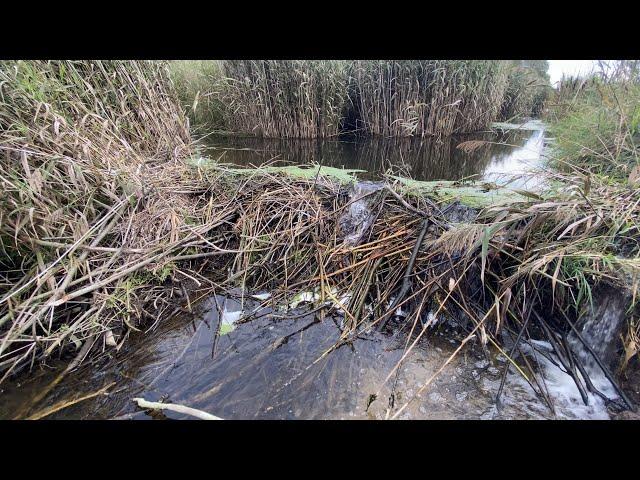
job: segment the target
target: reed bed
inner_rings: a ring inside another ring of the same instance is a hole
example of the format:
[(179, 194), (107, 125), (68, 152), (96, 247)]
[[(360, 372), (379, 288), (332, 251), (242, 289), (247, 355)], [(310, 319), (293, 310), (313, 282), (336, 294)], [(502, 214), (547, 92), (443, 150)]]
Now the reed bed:
[(217, 61), (203, 60), (182, 60), (169, 62), (169, 72), (182, 107), (188, 115), (191, 129), (194, 133), (207, 134), (214, 130), (224, 130), (228, 124), (225, 117), (227, 110), (222, 100), (221, 92), (224, 87), (221, 62)]
[(503, 62), (493, 61), (472, 61), (427, 60), (423, 61), (354, 61), (350, 66), (350, 74), (353, 84), (353, 102), (356, 107), (357, 128), (373, 134), (389, 136), (442, 136), (481, 130), (497, 119), (507, 80), (507, 68)]
[(227, 80), (227, 86), (223, 98), (228, 107), (230, 128), (234, 131), (269, 137), (281, 137), (322, 138), (334, 136), (339, 133), (347, 102), (347, 78), (345, 62), (339, 61), (313, 61), (305, 60), (297, 61), (242, 60), (222, 62), (224, 74)]
[(537, 96), (540, 88), (529, 69), (519, 69), (515, 75), (513, 64), (505, 61), (465, 61), (443, 60), (405, 61), (221, 61), (226, 80), (218, 93), (228, 107), (228, 127), (233, 131), (269, 137), (303, 138), (330, 137), (346, 132), (388, 136), (428, 136), (443, 137), (458, 133), (476, 132), (485, 129), (495, 120), (504, 119), (504, 115), (531, 114), (535, 103), (544, 101)]
[(544, 110), (545, 104), (550, 94), (551, 88), (547, 79), (542, 79), (536, 71), (526, 68), (516, 66), (511, 69), (509, 75), (500, 114), (501, 119), (507, 121), (511, 119), (530, 116), (540, 116)]

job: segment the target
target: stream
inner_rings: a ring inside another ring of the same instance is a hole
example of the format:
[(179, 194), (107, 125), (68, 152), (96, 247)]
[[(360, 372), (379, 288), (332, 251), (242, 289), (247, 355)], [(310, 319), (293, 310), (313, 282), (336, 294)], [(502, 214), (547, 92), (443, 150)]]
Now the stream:
[[(478, 347), (472, 345), (460, 351), (423, 392), (419, 390), (443, 365), (454, 352), (464, 336), (451, 325), (442, 323), (428, 336), (424, 336), (385, 384), (385, 379), (403, 356), (407, 343), (407, 333), (401, 329), (392, 334), (373, 332), (362, 335), (350, 345), (345, 345), (323, 357), (340, 336), (339, 318), (328, 316), (321, 321), (309, 314), (293, 319), (269, 317), (275, 310), (252, 297), (218, 297), (202, 302), (193, 315), (183, 314), (163, 323), (152, 333), (134, 335), (119, 352), (108, 350), (94, 365), (85, 365), (66, 377), (38, 405), (31, 405), (42, 389), (53, 382), (63, 367), (63, 363), (39, 367), (27, 378), (6, 383), (0, 396), (0, 418), (13, 418), (16, 412), (28, 411), (30, 415), (62, 402), (69, 402), (113, 384), (108, 393), (84, 400), (49, 415), (48, 419), (124, 419), (191, 418), (174, 412), (148, 413), (139, 409), (131, 400), (135, 397), (180, 404), (203, 410), (225, 419), (385, 419), (406, 402), (410, 402), (398, 419), (608, 419), (609, 415), (602, 401), (591, 396), (589, 406), (583, 405), (578, 392), (569, 377), (548, 361), (541, 362), (550, 395), (554, 402), (554, 412), (544, 405), (529, 386), (513, 368), (509, 371), (499, 407), (495, 399), (507, 361), (504, 355), (490, 349), (488, 358)], [(236, 324), (242, 313), (255, 312), (262, 316), (246, 323)], [(288, 314), (305, 313), (302, 304)], [(220, 331), (217, 305), (223, 312)], [(388, 412), (392, 393), (394, 405)], [(368, 406), (373, 394), (378, 397)]]
[[(374, 331), (360, 335), (355, 341), (327, 353), (341, 336), (339, 314), (320, 318), (306, 312), (308, 306), (301, 302), (285, 315), (276, 305), (269, 305), (269, 293), (254, 294), (239, 292), (232, 296), (212, 296), (199, 303), (192, 314), (184, 313), (160, 323), (153, 332), (132, 335), (119, 351), (108, 346), (95, 363), (81, 366), (58, 383), (54, 382), (67, 363), (59, 360), (36, 366), (28, 376), (7, 380), (0, 388), (0, 418), (26, 417), (53, 408), (47, 419), (183, 419), (187, 415), (166, 411), (162, 413), (142, 411), (131, 401), (135, 397), (184, 405), (227, 419), (382, 419), (393, 417), (405, 403), (399, 419), (609, 419), (610, 412), (602, 399), (591, 394), (585, 406), (574, 383), (555, 361), (547, 343), (539, 342), (524, 349), (536, 362), (553, 406), (545, 405), (515, 368), (508, 368), (499, 405), (495, 399), (509, 360), (493, 347), (483, 350), (472, 342), (454, 356), (464, 334), (445, 321), (437, 322), (430, 334), (422, 337), (394, 372), (408, 345), (408, 332), (401, 327), (392, 334)], [(204, 140), (206, 155), (239, 165), (310, 163), (367, 170), (354, 190), (354, 196), (376, 188), (376, 181), (391, 168), (419, 180), (455, 180), (468, 177), (497, 182), (530, 172), (542, 165), (541, 157), (546, 142), (542, 125), (531, 121), (529, 127), (448, 139), (441, 142), (430, 139), (364, 139), (312, 141), (293, 141), (211, 136)], [(347, 221), (355, 223), (351, 240), (355, 243), (367, 215), (366, 204), (353, 203)], [(595, 347), (613, 333), (596, 322), (592, 326), (583, 326), (583, 333)], [(617, 394), (595, 364), (587, 362), (597, 387), (613, 400)], [(469, 154), (456, 146), (471, 139), (490, 142)], [(607, 304), (605, 313), (612, 318), (623, 314)], [(244, 323), (241, 318), (253, 312), (258, 318)], [(109, 384), (107, 392), (90, 396)], [(536, 179), (518, 179), (523, 186)]]

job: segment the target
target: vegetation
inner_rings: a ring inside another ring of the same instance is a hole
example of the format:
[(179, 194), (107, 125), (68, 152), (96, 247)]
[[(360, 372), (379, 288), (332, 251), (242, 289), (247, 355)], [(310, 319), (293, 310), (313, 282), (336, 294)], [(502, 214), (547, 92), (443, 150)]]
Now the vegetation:
[[(541, 193), (510, 191), (507, 204), (481, 201), (489, 185), (422, 184), (388, 176), (379, 190), (368, 193), (373, 219), (355, 243), (341, 219), (351, 202), (352, 171), (321, 167), (235, 169), (193, 158), (188, 121), (166, 67), (163, 62), (3, 62), (0, 66), (0, 185), (0, 371), (6, 376), (54, 354), (72, 353), (79, 362), (87, 354), (121, 346), (131, 332), (148, 327), (191, 304), (184, 285), (191, 283), (221, 293), (235, 286), (273, 291), (271, 301), (284, 306), (299, 292), (318, 292), (317, 309), (343, 315), (342, 337), (334, 349), (368, 330), (394, 327), (407, 330), (412, 346), (444, 317), (454, 319), (467, 334), (464, 344), (472, 338), (503, 351), (543, 399), (546, 390), (526, 356), (518, 356), (519, 343), (505, 351), (505, 336), (524, 341), (547, 338), (582, 392), (593, 389), (565, 338), (591, 303), (592, 288), (602, 282), (636, 292), (639, 266), (640, 189), (628, 187), (627, 176), (637, 163), (637, 78), (633, 64), (578, 89), (565, 113), (553, 117), (558, 163), (578, 166), (570, 171), (547, 174), (552, 189)], [(349, 71), (344, 62), (239, 62), (222, 65), (229, 82), (224, 94), (234, 114), (227, 117), (235, 129), (268, 135), (327, 137), (339, 133), (349, 106), (356, 108), (359, 128), (382, 135), (438, 135), (481, 128), (500, 116), (509, 75), (498, 62), (353, 62)], [(633, 319), (625, 345), (627, 357), (639, 335)], [(401, 322), (392, 315), (401, 306), (408, 314)], [(472, 210), (456, 200), (473, 196)], [(470, 221), (458, 221), (461, 209)], [(410, 81), (416, 75), (426, 83)]]
[(500, 114), (501, 119), (507, 121), (511, 119), (523, 116), (540, 116), (543, 110), (551, 89), (548, 73), (548, 61), (523, 61), (513, 62), (509, 70), (509, 75)]
[[(140, 267), (152, 268), (153, 257), (141, 260), (141, 252), (158, 251), (158, 245), (166, 239), (177, 241), (177, 232), (184, 223), (184, 203), (177, 193), (169, 204), (167, 188), (176, 174), (172, 167), (189, 153), (191, 140), (186, 119), (178, 106), (168, 78), (165, 64), (156, 62), (19, 61), (1, 63), (0, 69), (0, 183), (3, 192), (0, 203), (0, 369), (6, 373), (40, 356), (47, 356), (70, 342), (95, 342), (97, 333), (109, 331), (114, 322), (131, 324), (130, 312), (144, 308), (129, 301), (142, 287), (130, 278)], [(110, 295), (121, 292), (126, 300), (126, 308), (106, 308)]]
[[(563, 78), (551, 98), (547, 119), (550, 124), (550, 131), (555, 138), (552, 162), (559, 170), (572, 172), (582, 178), (583, 185), (579, 189), (591, 202), (594, 197), (628, 213), (621, 215), (612, 215), (596, 210), (598, 219), (610, 226), (609, 234), (602, 236), (593, 235), (585, 241), (586, 251), (568, 266), (582, 281), (584, 291), (589, 292), (596, 279), (592, 271), (600, 272), (597, 264), (592, 263), (594, 257), (605, 263), (611, 258), (622, 260), (627, 266), (637, 261), (639, 254), (637, 247), (638, 224), (635, 215), (637, 205), (635, 199), (640, 171), (638, 149), (640, 137), (640, 62), (635, 61), (600, 62), (600, 68), (585, 78)], [(624, 354), (621, 359), (622, 368), (638, 354), (640, 342), (640, 327), (635, 310), (635, 293), (637, 286), (637, 269), (619, 267), (622, 275), (626, 277), (625, 288), (633, 293), (633, 301), (629, 309), (629, 328), (624, 341)], [(606, 185), (606, 190), (594, 193), (593, 184)]]
[(226, 88), (222, 97), (229, 110), (229, 126), (234, 131), (270, 137), (296, 137), (311, 138), (336, 136), (340, 131), (341, 121), (344, 116), (347, 103), (347, 74), (345, 61), (258, 61), (223, 61), (223, 70), (227, 80)]
[(637, 62), (622, 62), (607, 66), (585, 79), (566, 78), (561, 81), (554, 100), (555, 107), (550, 111), (551, 132), (556, 139), (556, 164), (565, 170), (579, 168), (584, 174), (603, 175), (615, 181), (629, 181), (635, 184), (639, 165), (638, 147), (640, 143), (640, 79)]
[(226, 128), (225, 113), (225, 105), (221, 98), (221, 91), (223, 87), (222, 68), (219, 61), (196, 60), (186, 60), (182, 61), (173, 61), (169, 63), (169, 72), (183, 108), (187, 113), (192, 127), (203, 133), (209, 133), (214, 130), (220, 130)]
[(239, 61), (179, 62), (172, 68), (183, 102), (195, 123), (202, 122), (236, 132), (260, 136), (310, 138), (334, 136), (346, 132), (391, 136), (442, 136), (483, 130), (496, 120), (506, 120), (521, 116), (538, 115), (541, 111), (549, 89), (544, 61), (523, 61), (519, 62), (430, 60), (418, 61)]
[(431, 61), (354, 61), (351, 66), (351, 76), (353, 83), (353, 96), (356, 107), (356, 127), (369, 133), (388, 136), (441, 136), (481, 130), (497, 119), (507, 80), (507, 71), (502, 61), (455, 61), (435, 60)]

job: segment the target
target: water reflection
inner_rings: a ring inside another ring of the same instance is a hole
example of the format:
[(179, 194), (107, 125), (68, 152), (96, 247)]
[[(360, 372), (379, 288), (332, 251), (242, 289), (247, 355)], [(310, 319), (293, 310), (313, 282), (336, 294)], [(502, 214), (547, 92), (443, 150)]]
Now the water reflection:
[[(277, 166), (316, 163), (328, 166), (365, 170), (369, 173), (360, 176), (369, 179), (378, 178), (389, 169), (418, 180), (457, 180), (471, 177), (494, 181), (504, 175), (525, 173), (539, 165), (544, 144), (544, 130), (511, 130), (502, 133), (484, 132), (471, 135), (457, 136), (442, 140), (430, 138), (386, 138), (382, 137), (346, 138), (331, 140), (306, 140), (274, 139), (228, 136), (210, 136), (200, 142), (204, 147), (204, 154), (228, 163), (245, 166), (255, 166), (271, 163)], [(457, 148), (462, 142), (477, 142), (473, 149)]]

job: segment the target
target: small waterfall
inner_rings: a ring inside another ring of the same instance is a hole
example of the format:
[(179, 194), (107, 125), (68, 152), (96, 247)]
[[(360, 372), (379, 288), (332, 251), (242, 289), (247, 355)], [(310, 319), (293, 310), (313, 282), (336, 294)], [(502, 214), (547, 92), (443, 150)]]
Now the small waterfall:
[[(631, 300), (630, 296), (612, 288), (600, 289), (594, 296), (594, 309), (590, 310), (578, 323), (577, 328), (582, 338), (612, 372), (616, 369), (619, 357), (620, 336), (624, 328), (626, 316), (625, 311)], [(569, 343), (578, 357), (589, 369), (600, 370), (593, 357), (573, 332), (569, 336)]]
[(363, 181), (361, 182), (356, 182), (351, 191), (349, 199), (350, 202), (348, 211), (341, 217), (339, 223), (343, 233), (345, 234), (344, 241), (345, 244), (355, 246), (361, 241), (362, 236), (373, 220), (370, 209), (371, 202), (373, 201), (373, 195), (369, 195), (383, 188), (383, 182), (378, 182)]
[[(624, 328), (626, 317), (626, 309), (630, 301), (629, 296), (611, 288), (599, 288), (593, 295), (593, 306), (581, 319), (576, 326), (581, 337), (598, 356), (601, 361), (612, 374), (615, 370), (619, 357), (620, 336)], [(536, 354), (529, 349), (529, 354), (535, 355), (539, 362), (541, 371), (558, 417), (563, 418), (580, 418), (603, 419), (609, 418), (607, 402), (594, 392), (587, 392), (588, 405), (585, 405), (573, 379), (561, 366), (550, 344), (546, 342), (534, 341), (537, 351), (546, 355)], [(567, 337), (567, 342), (595, 388), (610, 400), (621, 402), (618, 393), (592, 355), (575, 333), (571, 332)], [(583, 376), (578, 372), (579, 380), (586, 386)]]

